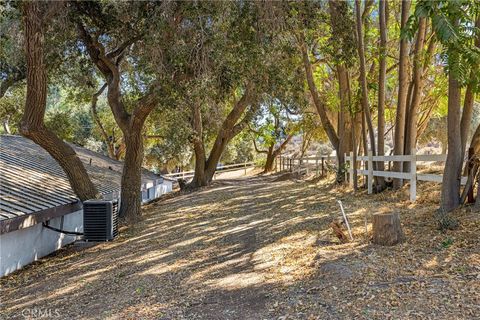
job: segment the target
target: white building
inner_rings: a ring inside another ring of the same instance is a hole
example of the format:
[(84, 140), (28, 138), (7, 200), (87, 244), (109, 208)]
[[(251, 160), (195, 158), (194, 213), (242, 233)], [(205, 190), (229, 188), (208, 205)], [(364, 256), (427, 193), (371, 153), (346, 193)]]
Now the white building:
[[(75, 241), (78, 236), (67, 235), (45, 228), (42, 223), (47, 223), (51, 226), (59, 229), (76, 232), (83, 232), (83, 216), (82, 205), (73, 192), (64, 172), (54, 159), (44, 150), (30, 140), (20, 136), (8, 135), (0, 135), (0, 277), (4, 276)], [(76, 152), (84, 164), (92, 180), (100, 192), (107, 198), (116, 198), (120, 192), (122, 162), (113, 160), (102, 155), (77, 146), (73, 146)], [(165, 193), (172, 191), (172, 182), (145, 170), (142, 174), (142, 202), (145, 203), (154, 199)]]

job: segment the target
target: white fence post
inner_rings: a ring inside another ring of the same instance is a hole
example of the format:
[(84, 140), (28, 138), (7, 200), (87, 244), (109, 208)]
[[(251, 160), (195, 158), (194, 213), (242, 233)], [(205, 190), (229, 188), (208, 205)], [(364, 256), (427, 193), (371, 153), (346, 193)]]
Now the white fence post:
[(368, 190), (368, 194), (372, 194), (373, 192), (373, 154), (371, 150), (369, 150), (368, 153), (368, 173), (367, 182)]
[(349, 184), (352, 188), (353, 186), (353, 180), (354, 180), (353, 176), (354, 170), (354, 166), (357, 164), (353, 162), (353, 151), (350, 152), (349, 165), (349, 170), (348, 168), (349, 174)]
[(416, 170), (417, 172), (416, 159), (416, 150), (415, 148), (411, 150), (410, 171), (411, 175), (410, 180), (410, 201), (415, 202), (416, 200), (416, 187), (417, 177)]

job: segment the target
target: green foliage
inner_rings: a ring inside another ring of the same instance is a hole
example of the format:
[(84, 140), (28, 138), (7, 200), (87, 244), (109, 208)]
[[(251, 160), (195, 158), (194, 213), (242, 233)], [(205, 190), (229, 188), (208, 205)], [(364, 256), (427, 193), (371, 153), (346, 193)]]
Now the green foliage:
[[(470, 74), (471, 66), (475, 66), (480, 65), (480, 49), (474, 45), (475, 39), (480, 32), (475, 26), (475, 19), (480, 9), (479, 1), (463, 0), (452, 1), (442, 0), (437, 1), (419, 0), (415, 9), (415, 19), (425, 17), (430, 18), (436, 36), (438, 40), (442, 45), (444, 49), (441, 57), (446, 66), (447, 72), (451, 73), (464, 85), (470, 81)], [(474, 81), (478, 82), (478, 78)]]

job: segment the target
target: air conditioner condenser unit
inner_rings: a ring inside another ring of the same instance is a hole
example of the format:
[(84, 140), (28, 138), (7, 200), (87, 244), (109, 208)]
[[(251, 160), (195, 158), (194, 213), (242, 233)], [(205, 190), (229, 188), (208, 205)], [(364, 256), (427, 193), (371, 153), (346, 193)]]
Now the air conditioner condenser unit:
[(88, 200), (83, 203), (83, 217), (84, 239), (86, 241), (104, 242), (113, 240), (118, 235), (118, 200)]

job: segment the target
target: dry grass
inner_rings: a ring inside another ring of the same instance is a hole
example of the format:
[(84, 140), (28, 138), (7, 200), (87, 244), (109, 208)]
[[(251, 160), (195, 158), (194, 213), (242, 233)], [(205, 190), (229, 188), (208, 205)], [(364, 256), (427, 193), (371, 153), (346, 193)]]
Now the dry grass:
[[(64, 319), (388, 319), (477, 319), (480, 313), (480, 291), (479, 214), (461, 210), (456, 213), (461, 223), (459, 230), (442, 234), (436, 228), (433, 216), (438, 196), (438, 185), (421, 183), (417, 204), (409, 203), (407, 189), (396, 192), (389, 191), (368, 197), (363, 191), (354, 196), (347, 187), (335, 187), (328, 181), (313, 182), (282, 180), (274, 175), (239, 180), (217, 181), (213, 186), (194, 193), (184, 194), (155, 203), (145, 209), (145, 219), (133, 229), (125, 230), (116, 241), (81, 250), (75, 247), (66, 249), (2, 280), (2, 318), (22, 318), (21, 310), (36, 308), (57, 309)], [(400, 210), (407, 241), (394, 247), (380, 247), (371, 245), (365, 231), (364, 219), (377, 211)], [(336, 200), (342, 201), (353, 228), (354, 242), (342, 245), (336, 244), (328, 225), (340, 212)]]

